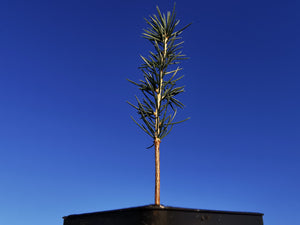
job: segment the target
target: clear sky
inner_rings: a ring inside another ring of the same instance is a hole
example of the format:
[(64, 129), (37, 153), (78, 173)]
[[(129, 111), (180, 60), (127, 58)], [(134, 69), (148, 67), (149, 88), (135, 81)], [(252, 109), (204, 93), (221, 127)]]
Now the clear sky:
[[(137, 80), (142, 77), (138, 67), (142, 62), (138, 55), (146, 55), (151, 46), (141, 35), (145, 23), (144, 18), (155, 12), (158, 4), (163, 12), (173, 9), (173, 1), (116, 0), (106, 1), (53, 1), (27, 1), (1, 0), (0, 6), (0, 224), (12, 225), (63, 224), (62, 217), (70, 214), (90, 212), (153, 204), (154, 200), (154, 151), (145, 149), (152, 141), (129, 118), (136, 113), (125, 101), (133, 101), (138, 90), (125, 79)], [(300, 1), (253, 0), (249, 1), (222, 1), (177, 0), (177, 14), (182, 26), (192, 22), (192, 26), (183, 33), (184, 51), (190, 58), (182, 64), (185, 77), (182, 82), (187, 88), (180, 98), (187, 108), (180, 111), (178, 118), (192, 117), (189, 121), (179, 125), (161, 143), (161, 201), (163, 205), (205, 209), (263, 212), (265, 225), (279, 225), (294, 224), (299, 219), (300, 197), (300, 162), (300, 89), (300, 31)]]

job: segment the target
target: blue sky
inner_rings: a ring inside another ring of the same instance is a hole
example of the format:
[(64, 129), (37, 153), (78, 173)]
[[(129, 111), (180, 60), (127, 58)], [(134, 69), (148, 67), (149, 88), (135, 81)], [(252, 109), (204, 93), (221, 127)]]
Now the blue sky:
[[(173, 1), (72, 1), (0, 1), (0, 224), (18, 225), (23, 224), (63, 224), (62, 216), (71, 214), (98, 211), (153, 204), (154, 198), (154, 152), (145, 148), (152, 142), (129, 118), (136, 113), (125, 101), (134, 101), (134, 96), (139, 91), (125, 79), (137, 80), (142, 77), (138, 67), (142, 62), (138, 55), (146, 55), (152, 46), (140, 36), (145, 25), (144, 18), (155, 12), (155, 6), (159, 5), (163, 12), (173, 9)], [(192, 22), (192, 26), (183, 33), (184, 51), (190, 58), (182, 64), (185, 77), (181, 84), (186, 86), (186, 92), (179, 98), (187, 107), (179, 112), (178, 119), (188, 117), (192, 119), (177, 126), (161, 143), (161, 201), (164, 205), (204, 209), (263, 212), (265, 225), (295, 224), (300, 203), (299, 159), (300, 140), (300, 77), (300, 32), (299, 1), (220, 1), (177, 0), (177, 15), (183, 25)]]

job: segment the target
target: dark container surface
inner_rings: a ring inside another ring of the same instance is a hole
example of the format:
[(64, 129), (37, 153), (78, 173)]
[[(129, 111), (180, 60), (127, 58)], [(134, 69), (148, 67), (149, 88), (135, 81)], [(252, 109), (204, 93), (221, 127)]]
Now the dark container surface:
[(204, 210), (181, 208), (159, 206), (153, 205), (108, 211), (71, 215), (63, 217), (64, 221), (64, 225), (263, 225), (263, 214), (259, 213), (239, 212)]

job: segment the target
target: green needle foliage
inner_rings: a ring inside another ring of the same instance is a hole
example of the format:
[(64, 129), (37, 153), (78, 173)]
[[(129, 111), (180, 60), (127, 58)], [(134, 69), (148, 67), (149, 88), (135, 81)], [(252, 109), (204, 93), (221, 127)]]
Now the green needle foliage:
[(178, 30), (176, 29), (180, 21), (176, 19), (175, 6), (172, 12), (167, 12), (167, 15), (161, 13), (159, 8), (157, 6), (157, 15), (150, 16), (149, 19), (145, 19), (148, 25), (148, 29), (144, 29), (143, 38), (149, 40), (154, 47), (154, 51), (150, 51), (148, 58), (141, 56), (143, 63), (140, 67), (144, 79), (137, 82), (129, 80), (132, 83), (137, 86), (143, 95), (142, 100), (136, 97), (137, 105), (135, 105), (129, 102), (128, 103), (135, 108), (140, 116), (142, 123), (139, 123), (132, 117), (135, 123), (145, 132), (155, 140), (159, 139), (160, 140), (170, 133), (174, 125), (182, 122), (186, 120), (173, 122), (177, 112), (177, 108), (183, 108), (184, 106), (177, 98), (178, 94), (184, 92), (184, 87), (177, 87), (176, 82), (183, 78), (183, 76), (177, 77), (178, 72), (183, 69), (178, 65), (182, 60), (186, 59), (185, 55), (181, 52), (183, 41), (180, 41), (183, 30), (187, 28), (190, 24)]

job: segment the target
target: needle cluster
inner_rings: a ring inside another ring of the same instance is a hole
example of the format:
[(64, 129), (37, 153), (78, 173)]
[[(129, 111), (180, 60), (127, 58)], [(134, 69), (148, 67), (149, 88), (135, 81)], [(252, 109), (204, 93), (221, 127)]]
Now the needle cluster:
[(144, 79), (137, 82), (130, 80), (129, 81), (138, 87), (144, 96), (140, 99), (136, 96), (137, 106), (129, 102), (128, 103), (135, 108), (140, 116), (142, 123), (139, 123), (132, 117), (135, 123), (145, 132), (155, 140), (160, 140), (166, 136), (172, 129), (174, 125), (182, 122), (188, 119), (188, 118), (182, 121), (174, 121), (178, 108), (184, 108), (184, 104), (177, 99), (178, 94), (182, 93), (185, 90), (183, 86), (177, 87), (176, 84), (183, 76), (178, 77), (177, 74), (182, 69), (179, 65), (182, 60), (186, 59), (186, 56), (181, 52), (183, 41), (180, 41), (183, 30), (190, 26), (188, 25), (178, 30), (176, 29), (180, 21), (176, 19), (175, 10), (175, 6), (172, 12), (167, 12), (167, 15), (161, 13), (159, 8), (157, 6), (157, 11), (158, 15), (154, 15), (145, 20), (148, 25), (147, 29), (144, 29), (143, 37), (151, 42), (154, 48), (154, 51), (150, 51), (148, 57), (141, 56), (143, 63), (140, 67)]

